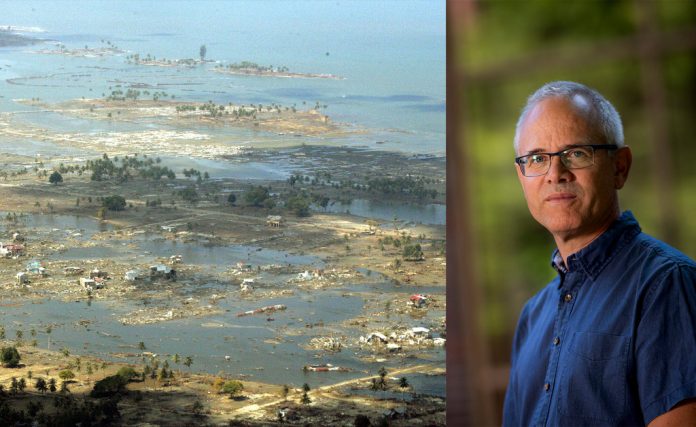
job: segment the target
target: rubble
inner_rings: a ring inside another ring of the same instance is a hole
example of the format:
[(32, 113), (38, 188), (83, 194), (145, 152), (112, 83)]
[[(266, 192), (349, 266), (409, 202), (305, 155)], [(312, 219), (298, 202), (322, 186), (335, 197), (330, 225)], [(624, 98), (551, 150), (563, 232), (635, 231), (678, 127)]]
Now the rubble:
[(327, 364), (313, 365), (307, 365), (303, 367), (303, 370), (308, 371), (317, 372), (321, 372), (338, 371), (345, 372), (349, 371), (349, 369), (336, 366), (331, 365), (333, 364), (325, 363)]
[(274, 312), (280, 310), (285, 310), (288, 308), (282, 304), (277, 304), (275, 305), (262, 307), (257, 309), (243, 312), (237, 314), (237, 317), (241, 317), (251, 315)]
[(310, 340), (308, 346), (306, 346), (310, 349), (319, 350), (324, 350), (334, 352), (339, 352), (342, 350), (343, 346), (342, 342), (338, 339), (333, 337), (315, 337)]

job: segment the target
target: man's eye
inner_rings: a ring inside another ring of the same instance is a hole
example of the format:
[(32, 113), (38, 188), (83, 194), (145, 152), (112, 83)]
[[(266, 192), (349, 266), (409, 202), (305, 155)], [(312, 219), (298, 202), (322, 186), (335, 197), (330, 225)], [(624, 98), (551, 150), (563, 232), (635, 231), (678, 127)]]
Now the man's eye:
[(528, 162), (531, 164), (538, 164), (543, 163), (546, 161), (546, 157), (542, 155), (532, 155), (528, 157)]
[(578, 159), (582, 159), (586, 158), (590, 155), (587, 151), (580, 149), (572, 149), (574, 150), (569, 150), (566, 154), (568, 158)]

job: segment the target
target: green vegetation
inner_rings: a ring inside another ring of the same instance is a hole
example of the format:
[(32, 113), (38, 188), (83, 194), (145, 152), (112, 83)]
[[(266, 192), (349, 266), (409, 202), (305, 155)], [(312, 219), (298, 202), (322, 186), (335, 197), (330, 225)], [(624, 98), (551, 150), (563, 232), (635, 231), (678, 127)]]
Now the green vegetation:
[(308, 395), (308, 393), (311, 389), (308, 383), (304, 383), (303, 386), (303, 394), (301, 399), (301, 403), (306, 405), (310, 403), (311, 403), (311, 399)]
[(113, 195), (103, 198), (102, 201), (103, 207), (109, 210), (116, 211), (120, 211), (124, 210), (126, 206), (126, 202), (125, 198), (119, 195)]
[(243, 384), (240, 381), (234, 380), (229, 381), (225, 382), (221, 389), (222, 392), (229, 395), (232, 399), (237, 396), (244, 390)]
[(203, 62), (205, 59), (207, 53), (207, 49), (205, 45), (201, 45), (199, 49), (199, 54), (201, 62)]
[(63, 178), (61, 174), (57, 171), (54, 171), (49, 177), (49, 183), (56, 185), (61, 182), (63, 182)]
[(265, 187), (261, 186), (256, 186), (249, 190), (245, 194), (245, 201), (250, 205), (255, 207), (259, 207), (266, 206), (265, 204), (267, 200), (270, 200), (270, 196), (269, 189)]
[(3, 347), (0, 351), (0, 360), (2, 363), (3, 367), (9, 368), (13, 368), (18, 367), (21, 357), (16, 347), (12, 346), (10, 347)]
[(167, 167), (158, 166), (159, 161), (146, 157), (141, 160), (136, 156), (132, 157), (126, 156), (120, 159), (117, 158), (111, 159), (105, 153), (100, 159), (94, 160), (88, 160), (82, 168), (72, 167), (65, 168), (66, 173), (74, 171), (81, 175), (87, 171), (92, 171), (91, 180), (96, 181), (106, 181), (113, 180), (122, 183), (137, 177), (157, 181), (164, 177), (171, 179), (175, 179), (175, 173)]
[(119, 375), (111, 375), (113, 376), (108, 376), (96, 382), (90, 394), (91, 397), (108, 397), (125, 392), (126, 390), (126, 385), (128, 381), (123, 377)]
[(116, 375), (120, 376), (121, 377), (128, 382), (140, 377), (140, 374), (131, 367), (122, 367), (117, 371)]
[(424, 259), (424, 255), (420, 244), (413, 245), (405, 245), (402, 253), (404, 260), (411, 261), (420, 261)]
[(74, 377), (75, 379), (75, 374), (70, 369), (66, 369), (59, 372), (58, 375), (62, 380), (67, 381), (72, 380)]
[(263, 66), (253, 62), (247, 61), (241, 61), (243, 62), (228, 64), (226, 67), (222, 65), (218, 65), (216, 68), (226, 69), (232, 71), (244, 72), (251, 73), (286, 73), (290, 71), (286, 66), (274, 67), (271, 65), (267, 66)]
[(195, 187), (187, 187), (187, 188), (180, 190), (179, 190), (178, 194), (183, 200), (188, 202), (190, 203), (194, 203), (198, 201), (199, 200), (199, 196), (197, 191), (196, 191)]
[(286, 205), (287, 208), (295, 213), (296, 216), (301, 217), (305, 217), (310, 215), (310, 208), (309, 210), (310, 203), (309, 199), (300, 195), (292, 196), (287, 200)]

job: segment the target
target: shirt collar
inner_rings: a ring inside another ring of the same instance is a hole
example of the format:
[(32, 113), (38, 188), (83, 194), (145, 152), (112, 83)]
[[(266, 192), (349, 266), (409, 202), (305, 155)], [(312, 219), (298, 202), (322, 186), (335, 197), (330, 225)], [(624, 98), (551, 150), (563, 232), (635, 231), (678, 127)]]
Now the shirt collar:
[(555, 269), (560, 273), (582, 269), (594, 280), (599, 274), (612, 260), (617, 253), (634, 237), (641, 232), (640, 226), (631, 211), (625, 211), (612, 224), (608, 229), (588, 245), (567, 258), (567, 266), (563, 261), (557, 248), (553, 253), (551, 265)]

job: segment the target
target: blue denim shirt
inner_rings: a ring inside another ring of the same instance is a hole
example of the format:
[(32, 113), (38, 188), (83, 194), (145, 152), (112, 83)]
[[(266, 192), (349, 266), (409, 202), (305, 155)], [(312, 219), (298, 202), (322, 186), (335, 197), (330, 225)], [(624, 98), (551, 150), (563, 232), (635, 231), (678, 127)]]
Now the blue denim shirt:
[(684, 399), (696, 397), (696, 263), (675, 249), (643, 233), (631, 212), (626, 211), (611, 227), (588, 246), (568, 257), (566, 271), (558, 269), (559, 275), (527, 303), (522, 311), (513, 343), (511, 372), (505, 400), (503, 426), (560, 426), (645, 425)]

